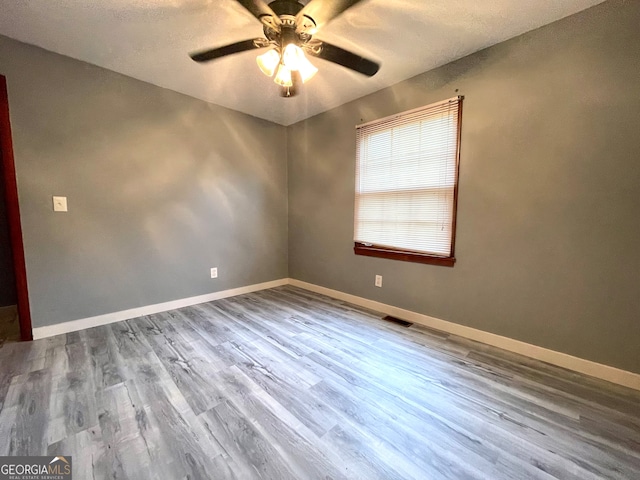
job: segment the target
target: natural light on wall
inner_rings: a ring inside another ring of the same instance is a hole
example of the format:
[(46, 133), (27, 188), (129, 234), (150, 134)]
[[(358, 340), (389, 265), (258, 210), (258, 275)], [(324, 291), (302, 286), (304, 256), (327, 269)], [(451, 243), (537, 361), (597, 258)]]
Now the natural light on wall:
[(358, 246), (405, 251), (441, 257), (452, 257), (459, 149), (459, 120), (461, 99), (456, 98), (447, 101), (366, 124), (357, 127), (357, 154), (354, 240)]

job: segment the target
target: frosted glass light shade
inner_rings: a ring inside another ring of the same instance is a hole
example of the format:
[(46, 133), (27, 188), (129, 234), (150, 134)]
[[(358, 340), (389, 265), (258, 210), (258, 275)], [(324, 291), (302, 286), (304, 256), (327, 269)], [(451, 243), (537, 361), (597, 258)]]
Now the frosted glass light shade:
[(316, 74), (318, 70), (306, 57), (302, 49), (294, 44), (290, 44), (285, 47), (283, 54), (283, 64), (291, 70), (299, 71), (303, 84), (309, 80)]
[(272, 77), (280, 61), (280, 56), (276, 49), (272, 49), (261, 55), (256, 58), (257, 63), (261, 71), (268, 77)]
[(284, 64), (280, 64), (277, 71), (274, 81), (275, 83), (284, 87), (292, 87), (293, 83), (291, 74), (291, 70), (286, 66)]

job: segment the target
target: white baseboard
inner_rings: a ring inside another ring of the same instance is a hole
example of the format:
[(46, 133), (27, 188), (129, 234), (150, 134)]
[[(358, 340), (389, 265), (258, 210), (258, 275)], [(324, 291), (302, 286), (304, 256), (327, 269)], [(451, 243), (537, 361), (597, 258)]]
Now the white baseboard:
[(33, 329), (33, 336), (35, 340), (117, 322), (185, 307), (266, 289), (288, 284), (288, 278), (273, 281), (206, 294), (172, 301), (130, 309), (67, 322), (49, 326), (38, 327)]
[(640, 391), (640, 374), (638, 374), (555, 351), (516, 340), (418, 313), (309, 283), (289, 278), (289, 284), (347, 302), (441, 331), (483, 343), (577, 372), (635, 389)]

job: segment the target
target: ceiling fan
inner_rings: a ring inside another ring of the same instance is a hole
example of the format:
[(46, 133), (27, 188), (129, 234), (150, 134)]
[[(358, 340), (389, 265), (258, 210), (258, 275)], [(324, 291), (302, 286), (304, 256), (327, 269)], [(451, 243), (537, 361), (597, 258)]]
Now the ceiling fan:
[(222, 57), (250, 50), (269, 48), (267, 52), (257, 57), (257, 62), (261, 71), (281, 87), (281, 96), (290, 98), (296, 94), (300, 85), (313, 77), (318, 70), (306, 57), (305, 53), (340, 65), (367, 76), (374, 76), (380, 68), (379, 64), (331, 44), (313, 38), (318, 29), (361, 0), (286, 0), (274, 0), (268, 4), (263, 0), (236, 0), (262, 23), (265, 37), (246, 40), (216, 48), (193, 53), (189, 55), (195, 62), (206, 62)]

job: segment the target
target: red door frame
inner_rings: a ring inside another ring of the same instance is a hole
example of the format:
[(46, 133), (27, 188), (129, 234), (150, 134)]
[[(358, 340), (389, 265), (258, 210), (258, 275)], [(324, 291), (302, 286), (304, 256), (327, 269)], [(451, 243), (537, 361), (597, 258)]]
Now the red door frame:
[(6, 206), (15, 276), (17, 296), (17, 304), (22, 341), (33, 340), (31, 317), (27, 285), (26, 268), (18, 195), (17, 183), (12, 141), (6, 78), (0, 74), (0, 153), (1, 167), (4, 173)]

